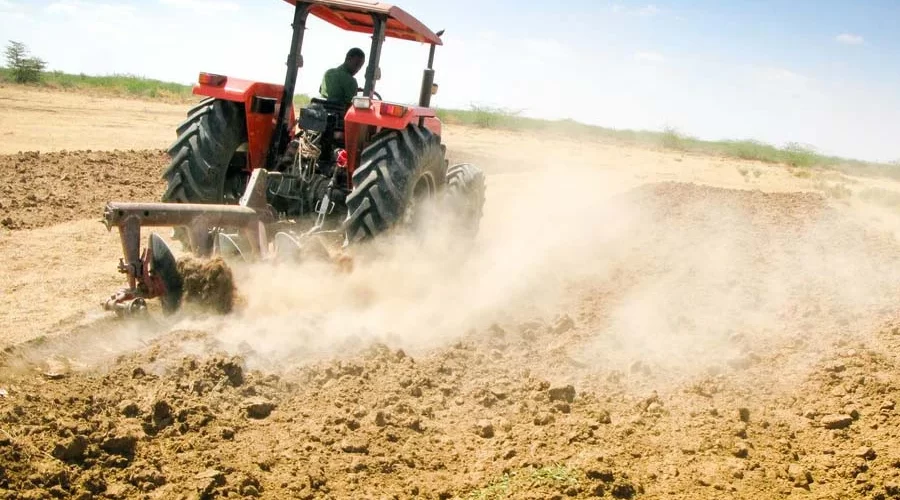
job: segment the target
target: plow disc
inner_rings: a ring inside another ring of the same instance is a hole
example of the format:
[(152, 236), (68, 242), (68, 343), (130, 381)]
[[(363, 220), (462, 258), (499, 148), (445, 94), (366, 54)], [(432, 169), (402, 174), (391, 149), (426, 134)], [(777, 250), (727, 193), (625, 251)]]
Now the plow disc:
[(193, 253), (204, 258), (217, 251), (226, 255), (244, 257), (244, 253), (233, 239), (221, 233), (215, 239), (209, 228), (237, 228), (249, 247), (249, 255), (263, 258), (267, 257), (268, 241), (265, 227), (275, 219), (268, 209), (265, 198), (266, 170), (258, 169), (253, 175), (244, 196), (238, 205), (183, 204), (175, 203), (133, 203), (111, 202), (106, 205), (104, 222), (110, 231), (114, 226), (118, 229), (124, 255), (117, 269), (127, 276), (128, 286), (113, 294), (103, 305), (106, 310), (115, 311), (119, 316), (141, 314), (146, 311), (146, 300), (159, 298), (164, 312), (170, 314), (178, 310), (183, 299), (183, 278), (178, 271), (178, 264), (170, 248), (158, 234), (151, 232), (146, 248), (140, 249), (141, 230), (145, 227), (187, 227)]
[(149, 238), (149, 244), (151, 259), (149, 271), (151, 279), (157, 279), (160, 285), (159, 293), (163, 311), (167, 313), (171, 313), (177, 310), (181, 303), (183, 288), (183, 280), (177, 269), (177, 262), (169, 247), (158, 234), (152, 233)]

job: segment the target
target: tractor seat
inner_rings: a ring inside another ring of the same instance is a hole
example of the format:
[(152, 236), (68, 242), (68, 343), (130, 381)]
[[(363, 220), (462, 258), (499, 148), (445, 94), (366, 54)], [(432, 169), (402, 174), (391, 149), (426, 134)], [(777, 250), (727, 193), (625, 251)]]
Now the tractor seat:
[[(312, 98), (309, 105), (305, 108), (301, 110), (301, 127), (308, 128), (303, 125), (304, 120), (303, 114), (307, 114), (317, 122), (326, 122), (318, 126), (330, 125), (333, 130), (341, 133), (344, 129), (344, 118), (347, 108), (341, 103), (318, 98)], [(308, 112), (304, 113), (308, 108)]]
[(310, 99), (310, 105), (315, 104), (320, 105), (326, 109), (330, 113), (334, 113), (342, 115), (346, 112), (346, 107), (341, 103), (320, 98), (314, 97)]

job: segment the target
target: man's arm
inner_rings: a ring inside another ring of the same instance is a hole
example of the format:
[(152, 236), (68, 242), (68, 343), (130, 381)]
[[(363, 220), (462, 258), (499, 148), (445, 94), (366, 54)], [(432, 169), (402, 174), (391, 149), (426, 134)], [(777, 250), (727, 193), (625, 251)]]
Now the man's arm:
[(343, 102), (349, 105), (352, 101), (353, 97), (357, 95), (358, 90), (358, 86), (357, 81), (354, 77), (349, 75), (343, 80), (342, 85)]

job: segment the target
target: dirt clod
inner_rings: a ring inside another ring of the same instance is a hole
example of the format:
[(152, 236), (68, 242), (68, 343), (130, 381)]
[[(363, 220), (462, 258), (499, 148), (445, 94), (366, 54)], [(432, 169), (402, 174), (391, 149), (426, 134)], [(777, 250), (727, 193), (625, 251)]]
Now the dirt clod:
[(158, 400), (153, 404), (151, 418), (151, 428), (158, 431), (174, 423), (173, 409), (167, 401), (163, 400)]
[(184, 256), (177, 261), (177, 270), (183, 281), (183, 299), (186, 304), (192, 304), (206, 310), (214, 311), (223, 314), (231, 312), (235, 304), (236, 290), (232, 271), (223, 258), (202, 259), (190, 256)]
[(495, 432), (493, 424), (489, 421), (481, 421), (476, 424), (475, 429), (475, 433), (479, 436), (483, 438), (488, 439), (494, 437)]
[(134, 418), (140, 416), (140, 409), (137, 404), (129, 400), (121, 402), (118, 406), (119, 412), (124, 416), (130, 418)]
[(746, 458), (749, 456), (750, 448), (749, 444), (745, 442), (740, 442), (735, 445), (735, 447), (733, 451), (733, 455), (738, 458)]
[(553, 388), (549, 389), (548, 394), (551, 402), (558, 401), (562, 401), (568, 403), (573, 403), (576, 393), (574, 386), (570, 385), (566, 385), (568, 386)]
[(825, 415), (821, 420), (821, 424), (827, 429), (843, 429), (848, 427), (853, 424), (854, 419), (850, 415), (840, 414)]
[(248, 417), (254, 419), (264, 419), (268, 417), (276, 407), (275, 403), (261, 399), (253, 399), (246, 404), (246, 412)]
[(134, 455), (136, 446), (140, 436), (138, 429), (116, 429), (106, 436), (100, 444), (100, 448), (110, 454), (119, 455), (129, 457)]
[(57, 443), (54, 447), (52, 454), (55, 458), (65, 461), (80, 460), (83, 458), (89, 443), (88, 439), (82, 435), (77, 435), (73, 437)]
[(340, 448), (344, 453), (359, 454), (367, 454), (369, 451), (369, 444), (366, 440), (360, 439), (348, 439), (341, 443)]
[(798, 464), (789, 464), (787, 471), (788, 477), (792, 482), (794, 487), (806, 488), (812, 481), (812, 477), (809, 471), (800, 465)]
[(225, 485), (226, 481), (225, 474), (220, 471), (213, 469), (209, 469), (195, 475), (193, 479), (193, 487), (195, 492), (199, 494), (201, 498), (206, 498), (210, 496), (216, 488)]

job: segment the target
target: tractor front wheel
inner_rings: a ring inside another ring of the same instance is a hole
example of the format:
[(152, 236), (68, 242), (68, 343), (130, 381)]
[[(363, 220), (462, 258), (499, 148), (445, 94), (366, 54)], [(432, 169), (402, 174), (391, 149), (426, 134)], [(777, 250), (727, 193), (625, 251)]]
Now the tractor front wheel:
[(348, 216), (346, 231), (347, 243), (354, 244), (371, 239), (377, 235), (399, 226), (413, 229), (427, 223), (424, 206), (442, 191), (446, 182), (446, 164), (439, 138), (424, 127), (410, 125), (402, 130), (382, 130), (361, 153), (359, 166), (352, 174), (354, 188), (347, 198)]

